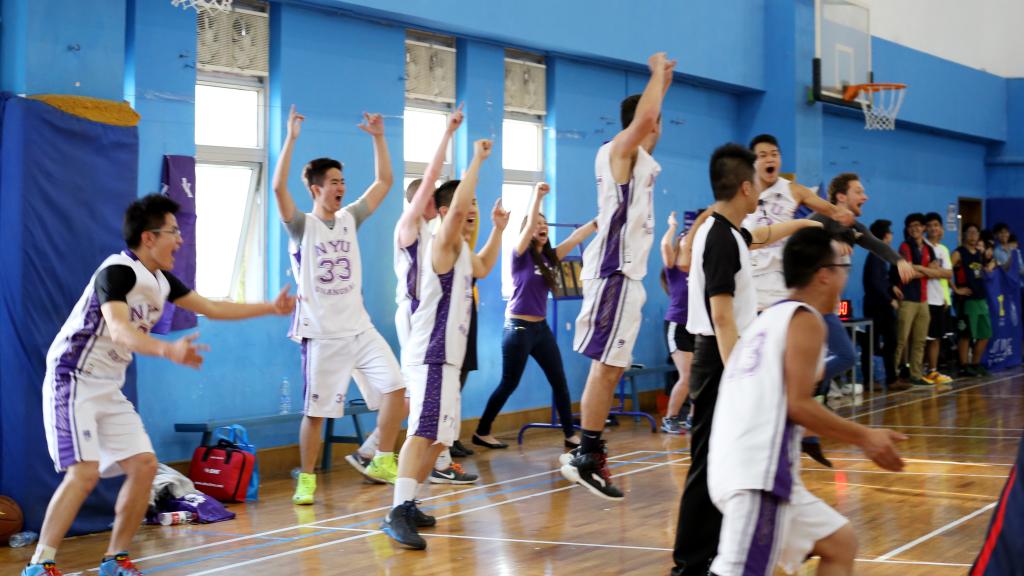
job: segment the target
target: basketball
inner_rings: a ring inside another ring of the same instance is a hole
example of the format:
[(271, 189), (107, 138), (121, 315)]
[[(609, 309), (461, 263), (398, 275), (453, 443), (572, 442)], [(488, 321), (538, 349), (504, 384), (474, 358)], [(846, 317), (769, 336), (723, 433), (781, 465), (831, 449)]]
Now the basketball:
[(21, 531), (23, 524), (23, 517), (21, 509), (14, 500), (6, 496), (0, 496), (0, 542), (6, 543), (9, 537)]

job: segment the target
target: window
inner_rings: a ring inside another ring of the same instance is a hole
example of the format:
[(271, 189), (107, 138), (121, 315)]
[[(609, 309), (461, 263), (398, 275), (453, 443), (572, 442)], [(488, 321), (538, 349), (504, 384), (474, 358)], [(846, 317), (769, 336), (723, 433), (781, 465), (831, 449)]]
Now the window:
[(502, 240), (502, 297), (510, 298), (512, 293), (511, 259), (507, 256), (517, 242), (526, 213), (534, 185), (544, 179), (544, 118), (546, 114), (546, 69), (540, 56), (518, 51), (507, 50), (505, 61), (505, 115), (502, 125), (502, 159), (503, 173), (502, 202), (505, 209), (511, 211), (509, 224), (505, 229)]
[(196, 145), (196, 291), (209, 298), (242, 301), (264, 300), (265, 250), (266, 129), (266, 92), (262, 77), (208, 73), (197, 76), (195, 137)]
[[(403, 116), (404, 191), (413, 180), (422, 177), (444, 135), (455, 101), (455, 64), (456, 54), (454, 38), (409, 29), (406, 41), (406, 105)], [(450, 141), (444, 162), (437, 185), (453, 176), (452, 157), (452, 145)]]

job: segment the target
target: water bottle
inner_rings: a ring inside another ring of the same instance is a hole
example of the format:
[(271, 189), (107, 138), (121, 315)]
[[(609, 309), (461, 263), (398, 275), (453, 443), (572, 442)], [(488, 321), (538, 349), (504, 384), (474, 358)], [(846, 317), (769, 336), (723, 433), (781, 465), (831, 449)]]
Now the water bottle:
[(164, 526), (166, 526), (191, 523), (195, 518), (195, 514), (187, 511), (176, 511), (174, 512), (163, 512), (158, 515), (159, 523)]
[(290, 414), (291, 412), (290, 384), (286, 376), (282, 381), (280, 391), (280, 407), (279, 414)]
[(9, 543), (12, 548), (18, 548), (27, 546), (37, 541), (39, 535), (37, 533), (30, 531), (23, 531), (10, 536)]

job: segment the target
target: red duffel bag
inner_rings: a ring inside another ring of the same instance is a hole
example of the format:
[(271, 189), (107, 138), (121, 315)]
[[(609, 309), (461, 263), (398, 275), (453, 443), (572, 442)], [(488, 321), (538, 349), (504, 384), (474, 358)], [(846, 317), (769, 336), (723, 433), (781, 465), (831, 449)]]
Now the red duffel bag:
[(244, 502), (255, 464), (255, 456), (242, 450), (232, 443), (222, 439), (214, 446), (200, 446), (195, 449), (191, 462), (189, 476), (197, 489), (221, 502)]

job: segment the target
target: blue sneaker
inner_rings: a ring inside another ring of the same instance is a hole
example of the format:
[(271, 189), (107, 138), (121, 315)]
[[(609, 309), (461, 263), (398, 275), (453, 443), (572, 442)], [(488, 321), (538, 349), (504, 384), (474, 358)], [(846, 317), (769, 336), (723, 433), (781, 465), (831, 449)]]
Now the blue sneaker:
[(102, 562), (99, 568), (99, 576), (141, 576), (142, 572), (133, 564), (127, 552), (122, 552), (115, 555), (114, 558)]
[(62, 576), (62, 574), (56, 567), (56, 563), (49, 561), (38, 564), (32, 564), (25, 567), (21, 573), (21, 576)]

